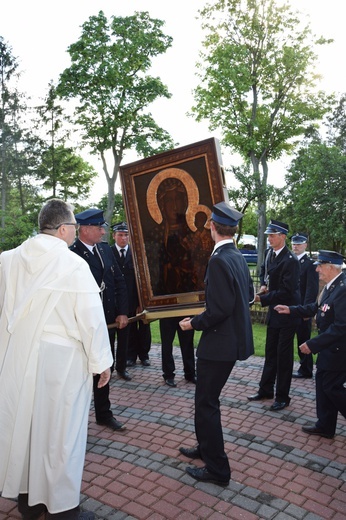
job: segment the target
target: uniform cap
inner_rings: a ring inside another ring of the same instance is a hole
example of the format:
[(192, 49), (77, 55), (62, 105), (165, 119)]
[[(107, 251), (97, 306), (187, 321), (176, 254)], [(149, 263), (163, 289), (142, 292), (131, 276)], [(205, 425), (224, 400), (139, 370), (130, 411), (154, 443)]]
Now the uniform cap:
[(121, 231), (122, 232), (128, 232), (128, 227), (126, 222), (124, 221), (125, 222), (116, 223), (112, 228), (113, 232)]
[(91, 208), (89, 209), (84, 211), (80, 213), (75, 215), (76, 220), (80, 225), (89, 226), (87, 225), (100, 226), (104, 225), (108, 226), (108, 225), (105, 221), (103, 213), (103, 210), (100, 210), (95, 208)]
[(343, 255), (337, 252), (325, 250), (319, 250), (317, 260), (314, 264), (314, 265), (318, 265), (326, 263), (330, 264), (339, 265), (343, 265), (343, 259), (344, 261)]
[(210, 219), (220, 224), (231, 226), (236, 226), (243, 216), (243, 214), (231, 206), (227, 203), (223, 201), (213, 206), (213, 211)]
[(274, 220), (270, 220), (266, 230), (265, 230), (264, 234), (283, 234), (287, 235), (288, 234), (289, 226), (285, 223)]
[(308, 242), (308, 234), (298, 232), (296, 233), (290, 237), (292, 245), (293, 244), (303, 244)]

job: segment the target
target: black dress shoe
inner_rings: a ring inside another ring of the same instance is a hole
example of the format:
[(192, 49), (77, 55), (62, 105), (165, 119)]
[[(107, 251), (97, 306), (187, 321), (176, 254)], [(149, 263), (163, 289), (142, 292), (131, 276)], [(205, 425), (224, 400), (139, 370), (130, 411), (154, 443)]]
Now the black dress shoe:
[(126, 426), (120, 422), (118, 421), (113, 417), (111, 417), (111, 418), (105, 421), (96, 421), (98, 425), (106, 426), (114, 431), (122, 431), (126, 430)]
[(275, 411), (279, 411), (283, 409), (288, 406), (289, 406), (289, 402), (280, 402), (276, 401), (272, 404), (274, 405), (271, 405), (270, 410)]
[(147, 359), (145, 359), (141, 361), (142, 366), (146, 367), (151, 365), (149, 360)]
[(228, 486), (229, 482), (229, 480), (224, 480), (209, 472), (206, 467), (201, 468), (193, 467), (188, 467), (187, 466), (186, 471), (190, 476), (199, 481), (213, 483), (222, 486)]
[(265, 399), (272, 399), (274, 395), (270, 396), (265, 395), (258, 393), (251, 395), (247, 397), (249, 401), (257, 401)]
[(136, 362), (132, 360), (128, 360), (126, 363), (127, 368), (128, 367), (132, 367), (136, 365)]
[(311, 376), (300, 374), (302, 373), (297, 372), (292, 374), (292, 378), (297, 379), (310, 379), (312, 378), (312, 374)]
[(199, 448), (197, 447), (190, 448), (180, 447), (179, 450), (179, 452), (188, 458), (193, 459), (201, 459), (201, 454), (200, 456)]
[(120, 377), (126, 381), (130, 381), (132, 378), (126, 370), (122, 372), (117, 371), (117, 373), (119, 376)]
[(330, 439), (334, 438), (334, 434), (329, 434), (320, 429), (320, 428), (312, 426), (313, 427), (302, 427), (302, 431), (305, 433), (312, 435), (317, 435), (326, 438)]
[(190, 378), (185, 378), (187, 382), (190, 382), (196, 385), (196, 377), (194, 376)]
[(169, 386), (171, 387), (175, 387), (177, 386), (176, 383), (175, 383), (173, 378), (167, 378), (169, 379), (165, 379), (165, 383)]

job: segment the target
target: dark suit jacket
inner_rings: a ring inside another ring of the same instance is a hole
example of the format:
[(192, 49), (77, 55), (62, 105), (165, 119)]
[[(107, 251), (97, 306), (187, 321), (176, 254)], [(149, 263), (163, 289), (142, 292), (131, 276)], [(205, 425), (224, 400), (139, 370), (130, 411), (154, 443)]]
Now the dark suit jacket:
[[(273, 310), (276, 304), (293, 305), (298, 305), (300, 301), (299, 279), (300, 273), (299, 263), (296, 255), (289, 250), (286, 245), (282, 250), (272, 263), (268, 261), (271, 249), (267, 250), (264, 262), (262, 266), (260, 275), (261, 285), (268, 284), (269, 293), (260, 296), (261, 306), (269, 306), (267, 318), (267, 322), (270, 327), (278, 328), (295, 326), (296, 320), (293, 321), (289, 315), (280, 314)], [(265, 280), (267, 274), (269, 282)]]
[(290, 307), (292, 316), (309, 317), (316, 315), (316, 322), (319, 334), (306, 342), (312, 353), (318, 354), (316, 365), (320, 370), (341, 371), (346, 371), (346, 274), (342, 273), (323, 294), (320, 302), (302, 306)]
[(136, 277), (131, 248), (132, 247), (128, 246), (124, 264), (122, 264), (121, 258), (117, 248), (115, 245), (111, 246), (112, 251), (125, 280), (127, 288), (129, 305), (129, 316), (133, 316), (136, 314), (136, 310), (139, 304), (138, 293), (136, 282)]
[(253, 299), (253, 286), (248, 267), (243, 256), (231, 242), (217, 248), (209, 261), (205, 278), (206, 286), (206, 310), (193, 318), (191, 322), (194, 329), (203, 331), (200, 340), (196, 354), (198, 358), (219, 361), (233, 361), (246, 359), (254, 353), (252, 326), (250, 317), (249, 304)]
[(300, 271), (300, 294), (301, 298), (300, 303), (303, 305), (313, 303), (316, 301), (319, 289), (319, 279), (314, 262), (306, 253), (304, 256), (299, 259)]
[(89, 265), (91, 271), (97, 283), (101, 288), (104, 283), (104, 289), (101, 296), (107, 324), (114, 323), (116, 316), (121, 315), (128, 315), (128, 301), (126, 284), (123, 276), (114, 257), (113, 253), (110, 247), (107, 243), (103, 243), (97, 244), (97, 248), (102, 259), (103, 267), (100, 262), (78, 238), (70, 248), (70, 250), (82, 257)]

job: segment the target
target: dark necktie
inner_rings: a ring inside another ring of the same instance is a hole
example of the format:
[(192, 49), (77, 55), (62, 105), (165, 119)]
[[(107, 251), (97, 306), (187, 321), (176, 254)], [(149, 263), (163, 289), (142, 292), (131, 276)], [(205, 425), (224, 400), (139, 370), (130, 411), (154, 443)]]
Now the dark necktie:
[(120, 249), (120, 253), (121, 253), (120, 257), (121, 261), (121, 264), (124, 265), (125, 257), (125, 249), (121, 248), (123, 249)]
[(98, 260), (102, 267), (103, 267), (103, 263), (99, 252), (96, 245), (95, 245), (92, 250), (94, 257)]

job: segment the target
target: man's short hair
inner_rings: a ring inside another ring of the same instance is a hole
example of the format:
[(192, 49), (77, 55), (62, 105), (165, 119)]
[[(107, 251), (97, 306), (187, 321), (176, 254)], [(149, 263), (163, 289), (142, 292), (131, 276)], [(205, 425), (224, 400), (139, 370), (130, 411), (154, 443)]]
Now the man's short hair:
[(221, 236), (234, 236), (238, 228), (238, 225), (234, 226), (232, 226), (221, 224), (217, 222), (216, 222), (212, 219), (213, 222), (215, 227), (216, 232)]
[(73, 212), (73, 207), (68, 203), (62, 200), (58, 199), (50, 199), (41, 209), (38, 218), (38, 224), (40, 232), (46, 229), (55, 229), (61, 224), (65, 222), (69, 222), (71, 219), (71, 212)]

